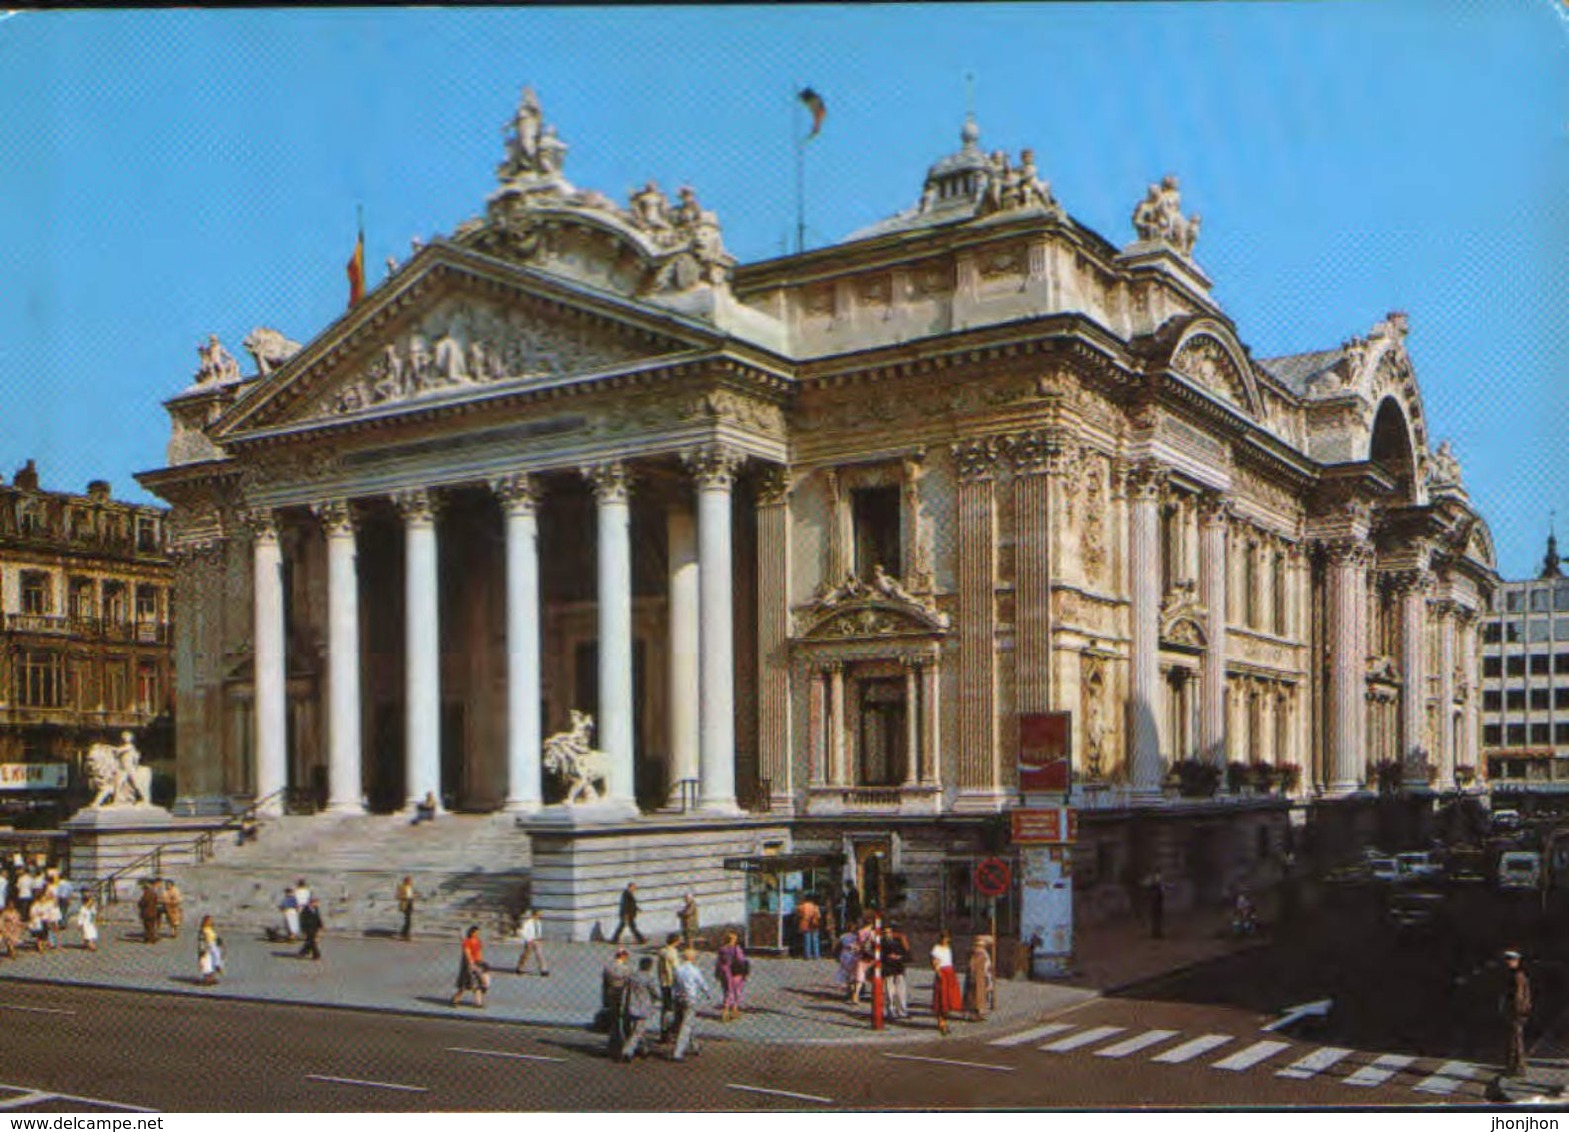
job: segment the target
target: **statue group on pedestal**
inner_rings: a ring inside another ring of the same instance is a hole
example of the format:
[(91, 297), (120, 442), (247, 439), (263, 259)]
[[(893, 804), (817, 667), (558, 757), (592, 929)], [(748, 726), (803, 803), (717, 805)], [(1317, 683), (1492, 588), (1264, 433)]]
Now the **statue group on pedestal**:
[(592, 714), (573, 709), (571, 713), (571, 728), (548, 738), (543, 745), (543, 764), (546, 769), (566, 780), (568, 787), (564, 805), (592, 804), (603, 800), (608, 791), (609, 760), (607, 753), (592, 748), (590, 744), (594, 723)]
[(1132, 222), (1140, 240), (1167, 243), (1185, 256), (1191, 256), (1201, 225), (1201, 216), (1196, 213), (1191, 217), (1185, 217), (1181, 211), (1181, 201), (1177, 178), (1168, 174), (1160, 183), (1150, 185), (1146, 196), (1136, 207), (1132, 216)]
[(85, 772), (94, 795), (89, 809), (126, 806), (151, 806), (151, 769), (141, 766), (140, 755), (130, 731), (121, 732), (120, 744), (94, 743), (85, 756)]

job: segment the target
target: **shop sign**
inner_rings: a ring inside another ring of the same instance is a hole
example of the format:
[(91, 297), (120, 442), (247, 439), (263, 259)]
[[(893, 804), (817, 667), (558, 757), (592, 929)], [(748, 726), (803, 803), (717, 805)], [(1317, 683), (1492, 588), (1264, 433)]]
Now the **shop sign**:
[(1022, 793), (1065, 793), (1069, 790), (1071, 775), (1071, 712), (1044, 712), (1040, 713), (1020, 713), (1018, 719), (1018, 748), (1017, 755), (1019, 787)]
[(1059, 806), (1040, 808), (1018, 809), (1011, 811), (1012, 839), (1015, 844), (1054, 844), (1071, 843), (1077, 841), (1077, 811), (1070, 807)]
[(24, 763), (0, 763), (0, 790), (15, 791), (46, 790), (63, 790), (68, 786), (69, 765), (65, 763), (28, 764)]

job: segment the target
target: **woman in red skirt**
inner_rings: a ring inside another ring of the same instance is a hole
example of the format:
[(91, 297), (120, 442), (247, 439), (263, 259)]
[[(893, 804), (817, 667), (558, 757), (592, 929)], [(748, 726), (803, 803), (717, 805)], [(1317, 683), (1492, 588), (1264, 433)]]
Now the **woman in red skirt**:
[(953, 963), (951, 933), (943, 931), (931, 951), (931, 962), (935, 975), (933, 987), (933, 1010), (937, 1017), (940, 1032), (945, 1035), (949, 1032), (948, 1016), (962, 1010), (962, 994)]

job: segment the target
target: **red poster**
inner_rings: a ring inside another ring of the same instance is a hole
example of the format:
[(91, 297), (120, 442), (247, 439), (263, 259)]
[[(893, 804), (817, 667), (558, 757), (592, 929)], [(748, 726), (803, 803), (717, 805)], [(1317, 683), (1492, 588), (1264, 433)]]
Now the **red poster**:
[(1022, 793), (1066, 793), (1070, 787), (1071, 712), (1049, 712), (1045, 713), (1019, 713), (1018, 765), (1019, 787)]

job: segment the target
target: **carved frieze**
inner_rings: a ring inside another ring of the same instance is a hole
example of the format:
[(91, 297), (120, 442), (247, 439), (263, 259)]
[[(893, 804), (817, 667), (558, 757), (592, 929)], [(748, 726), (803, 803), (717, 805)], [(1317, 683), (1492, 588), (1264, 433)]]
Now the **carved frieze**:
[(774, 437), (784, 437), (786, 427), (784, 413), (780, 406), (725, 389), (707, 390), (698, 395), (681, 410), (682, 420), (696, 420), (727, 423)]
[(1192, 378), (1209, 391), (1240, 407), (1251, 409), (1245, 380), (1231, 356), (1219, 340), (1209, 335), (1199, 334), (1186, 341), (1172, 361), (1172, 369)]

